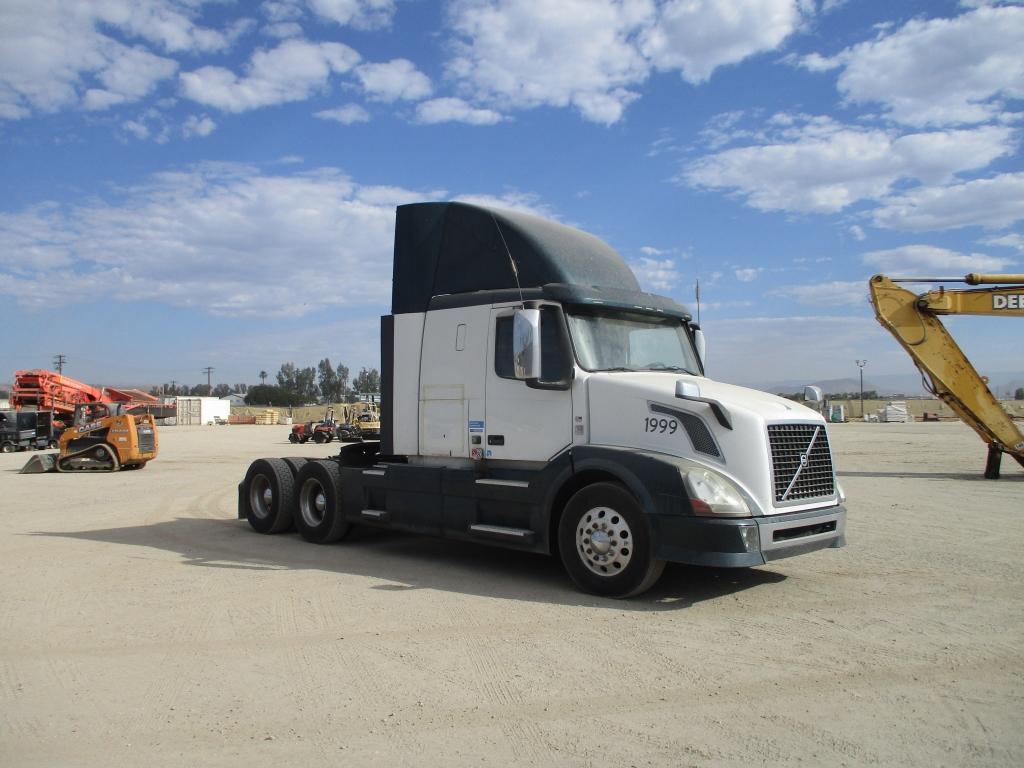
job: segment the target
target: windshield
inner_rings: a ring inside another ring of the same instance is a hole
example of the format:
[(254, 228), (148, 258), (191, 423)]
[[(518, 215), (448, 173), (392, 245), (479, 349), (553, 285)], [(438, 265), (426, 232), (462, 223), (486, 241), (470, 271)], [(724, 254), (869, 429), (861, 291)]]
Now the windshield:
[(700, 368), (683, 321), (677, 317), (657, 316), (643, 313), (585, 307), (567, 308), (568, 325), (579, 364), (589, 371), (672, 371), (701, 375)]

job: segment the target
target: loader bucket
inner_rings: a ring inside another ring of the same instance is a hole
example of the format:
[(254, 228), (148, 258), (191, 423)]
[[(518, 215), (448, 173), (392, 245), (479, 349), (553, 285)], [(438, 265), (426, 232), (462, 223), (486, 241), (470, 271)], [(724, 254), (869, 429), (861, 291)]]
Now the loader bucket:
[(20, 474), (35, 474), (58, 471), (56, 464), (58, 454), (54, 453), (37, 453), (32, 457), (20, 471)]

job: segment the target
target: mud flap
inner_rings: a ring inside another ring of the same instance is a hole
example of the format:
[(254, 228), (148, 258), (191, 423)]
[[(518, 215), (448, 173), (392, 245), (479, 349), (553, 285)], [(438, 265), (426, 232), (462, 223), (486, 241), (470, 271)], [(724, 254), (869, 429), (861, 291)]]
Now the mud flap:
[(20, 471), (20, 474), (34, 474), (50, 472), (57, 472), (56, 462), (58, 454), (53, 453), (35, 454)]

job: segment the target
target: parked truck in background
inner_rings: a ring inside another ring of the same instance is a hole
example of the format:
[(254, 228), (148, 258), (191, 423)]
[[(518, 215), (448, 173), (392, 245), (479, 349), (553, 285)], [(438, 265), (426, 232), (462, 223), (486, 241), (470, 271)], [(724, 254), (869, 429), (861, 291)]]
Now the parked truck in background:
[(54, 417), (54, 411), (2, 409), (0, 413), (0, 450), (4, 453), (29, 449), (43, 449), (56, 447), (62, 430), (60, 423)]
[(294, 525), (309, 542), (326, 543), (340, 539), (357, 523), (558, 555), (580, 589), (606, 596), (639, 594), (656, 582), (666, 561), (741, 568), (844, 544), (845, 512), (823, 417), (802, 405), (764, 393), (713, 381), (704, 374), (705, 341), (687, 309), (673, 300), (643, 292), (624, 260), (605, 243), (586, 233), (532, 216), (460, 203), (418, 203), (397, 208), (391, 314), (381, 317), (382, 419), (380, 440), (345, 445), (337, 456), (320, 460), (266, 458), (253, 462), (238, 488), (238, 513), (259, 533), (277, 533)]

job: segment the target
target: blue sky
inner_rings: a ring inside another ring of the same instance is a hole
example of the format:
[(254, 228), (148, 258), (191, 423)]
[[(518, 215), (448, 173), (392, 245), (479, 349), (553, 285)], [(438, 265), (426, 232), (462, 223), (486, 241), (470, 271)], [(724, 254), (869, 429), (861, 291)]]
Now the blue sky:
[[(0, 6), (0, 310), (0, 382), (22, 368), (51, 367), (54, 354), (67, 355), (65, 373), (96, 384), (200, 383), (211, 365), (214, 383), (253, 383), (288, 360), (304, 367), (326, 357), (354, 369), (378, 365), (378, 315), (388, 312), (394, 206), (420, 200), (465, 199), (536, 212), (595, 233), (622, 253), (648, 289), (692, 304), (699, 277), (711, 376), (740, 384), (856, 377), (855, 359), (869, 359), (866, 375), (912, 372), (904, 351), (876, 324), (866, 298), (870, 274), (956, 276), (972, 271), (1024, 273), (1024, 168), (1020, 152), (1024, 94), (1024, 6), (997, 2), (859, 2), (855, 0), (450, 0), (278, 0), (259, 3), (224, 0), (5, 0)], [(949, 325), (981, 371), (1021, 371), (1021, 334), (997, 320), (958, 318)]]

